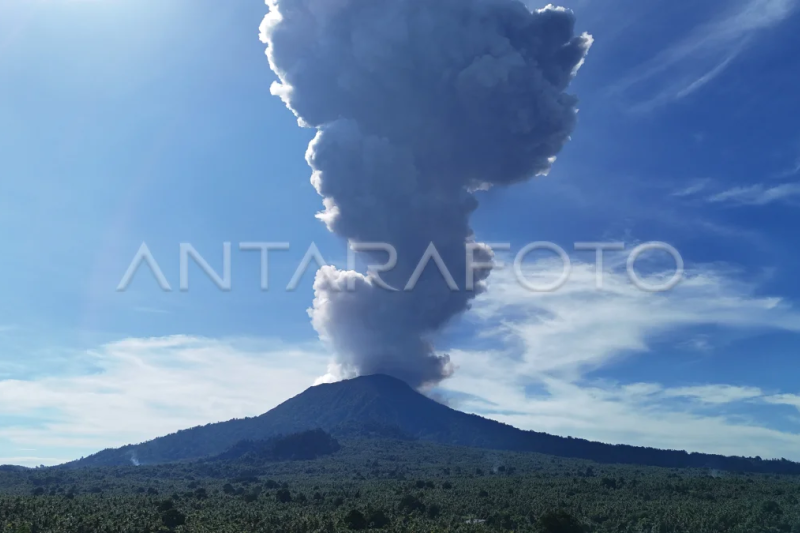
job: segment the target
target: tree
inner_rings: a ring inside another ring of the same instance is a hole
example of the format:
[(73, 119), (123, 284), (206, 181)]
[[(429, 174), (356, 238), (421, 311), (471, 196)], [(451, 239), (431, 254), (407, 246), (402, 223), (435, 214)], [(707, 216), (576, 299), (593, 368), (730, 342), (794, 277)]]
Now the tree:
[(585, 528), (578, 520), (568, 513), (562, 510), (547, 512), (539, 518), (539, 526), (542, 533), (585, 533)]
[(173, 530), (177, 527), (185, 524), (186, 520), (186, 516), (180, 512), (176, 509), (172, 508), (162, 513), (161, 517), (163, 525), (171, 530)]
[(390, 523), (390, 519), (383, 510), (379, 509), (374, 509), (369, 512), (367, 519), (370, 527), (380, 529), (387, 527)]
[(365, 517), (361, 512), (353, 508), (344, 518), (345, 523), (349, 529), (356, 530), (366, 529), (368, 525), (367, 519)]

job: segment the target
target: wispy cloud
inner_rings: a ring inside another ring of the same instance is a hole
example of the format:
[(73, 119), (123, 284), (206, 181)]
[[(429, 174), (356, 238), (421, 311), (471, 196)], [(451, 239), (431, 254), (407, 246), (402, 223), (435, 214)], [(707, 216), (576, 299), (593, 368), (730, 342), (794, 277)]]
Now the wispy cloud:
[(145, 339), (128, 339), (106, 345), (81, 356), (91, 361), (95, 371), (68, 376), (58, 375), (27, 380), (0, 379), (0, 415), (13, 418), (16, 422), (6, 422), (0, 430), (0, 455), (10, 455), (3, 445), (17, 449), (24, 446), (35, 446), (49, 455), (55, 450), (71, 459), (108, 447), (138, 442), (196, 425), (261, 414), (311, 385), (326, 367), (328, 356), (316, 344), (292, 346), (264, 340), (224, 340), (182, 336)]
[(695, 195), (706, 190), (710, 184), (710, 180), (706, 179), (702, 179), (693, 182), (686, 186), (671, 193), (671, 196), (678, 197), (690, 197)]
[(716, 204), (734, 206), (765, 206), (770, 204), (783, 203), (796, 204), (800, 199), (800, 182), (794, 181), (776, 182), (780, 179), (794, 176), (794, 172), (783, 171), (782, 173), (772, 175), (766, 181), (747, 185), (740, 185), (726, 188), (724, 184), (716, 180), (706, 179), (693, 181), (670, 193), (672, 197), (702, 204)]
[[(611, 91), (629, 98), (633, 111), (646, 111), (685, 97), (699, 90), (721, 74), (765, 31), (781, 23), (791, 15), (796, 6), (796, 0), (742, 0), (731, 3), (730, 10), (719, 19), (698, 26), (685, 37), (637, 68), (635, 72), (613, 86)], [(632, 97), (633, 92), (641, 96), (637, 98)], [(657, 77), (657, 83), (650, 84)]]
[(0, 465), (15, 465), (33, 467), (35, 466), (60, 464), (69, 461), (71, 458), (61, 457), (47, 457), (25, 456), (8, 456), (6, 457), (0, 456)]
[(795, 160), (793, 165), (784, 169), (776, 175), (776, 178), (787, 178), (795, 176), (800, 174), (800, 158)]
[(794, 407), (800, 411), (800, 395), (790, 394), (781, 394), (766, 398), (766, 402), (776, 405), (784, 405)]
[[(505, 378), (485, 379), (478, 370), (486, 372), (486, 367), (474, 365), (475, 353), (459, 353), (457, 359), (463, 369), (445, 384), (454, 390), (465, 388), (481, 391), (482, 402), (462, 401), (458, 407), (522, 428), (606, 442), (734, 455), (781, 457), (799, 460), (800, 434), (777, 430), (758, 423), (743, 415), (734, 416), (713, 411), (713, 405), (701, 405), (695, 408), (665, 400), (663, 392), (650, 395), (649, 390), (664, 390), (658, 383), (643, 383), (632, 386), (589, 381), (581, 382), (548, 377), (541, 381), (542, 394), (529, 396), (520, 384)], [(499, 406), (492, 411), (484, 405), (487, 400)]]
[(681, 398), (690, 398), (705, 404), (722, 405), (762, 397), (763, 393), (760, 388), (754, 387), (747, 387), (715, 384), (713, 385), (707, 385), (671, 388), (664, 391), (664, 397)]
[[(674, 339), (677, 349), (687, 331), (706, 326), (735, 330), (742, 335), (776, 329), (800, 333), (800, 313), (779, 297), (758, 296), (756, 286), (738, 280), (734, 274), (718, 267), (700, 266), (692, 269), (685, 282), (669, 293), (646, 294), (633, 287), (622, 270), (608, 262), (603, 291), (596, 290), (594, 265), (573, 264), (573, 275), (563, 289), (554, 293), (534, 294), (520, 288), (506, 272), (494, 273), (491, 289), (478, 300), (472, 317), (479, 331), (488, 332), (490, 340), (499, 341), (493, 349), (478, 350), (465, 347), (475, 343), (469, 340), (450, 354), (459, 370), (442, 387), (460, 394), (458, 407), (525, 428), (610, 442), (718, 453), (800, 458), (800, 435), (778, 430), (746, 417), (746, 405), (768, 405), (772, 394), (747, 384), (701, 383), (668, 387), (659, 382), (619, 383), (593, 378), (593, 371), (635, 356), (651, 356), (657, 341), (662, 354), (666, 339)], [(541, 277), (547, 277), (547, 268), (539, 268)]]
[[(596, 367), (627, 353), (648, 351), (648, 339), (661, 333), (699, 325), (762, 329), (779, 329), (800, 332), (800, 313), (779, 297), (757, 296), (755, 286), (741, 281), (721, 268), (697, 267), (687, 270), (683, 281), (672, 291), (654, 294), (641, 291), (629, 281), (623, 265), (615, 265), (608, 257), (603, 290), (596, 290), (594, 264), (574, 262), (569, 280), (560, 290), (550, 293), (531, 293), (520, 286), (508, 272), (493, 274), (491, 289), (476, 303), (472, 316), (489, 326), (498, 338), (522, 347), (526, 356), (519, 370), (529, 375), (555, 372), (576, 374), (587, 368)], [(543, 286), (557, 278), (561, 266), (543, 261), (532, 265), (527, 275), (532, 282)], [(669, 277), (672, 273), (654, 273), (654, 277)], [(509, 320), (503, 318), (509, 314), (525, 319)]]
[(708, 202), (713, 203), (721, 203), (744, 206), (745, 205), (758, 206), (762, 206), (774, 203), (796, 202), (800, 196), (800, 183), (786, 183), (769, 187), (763, 184), (759, 184), (743, 187), (736, 187), (717, 193), (707, 198)]

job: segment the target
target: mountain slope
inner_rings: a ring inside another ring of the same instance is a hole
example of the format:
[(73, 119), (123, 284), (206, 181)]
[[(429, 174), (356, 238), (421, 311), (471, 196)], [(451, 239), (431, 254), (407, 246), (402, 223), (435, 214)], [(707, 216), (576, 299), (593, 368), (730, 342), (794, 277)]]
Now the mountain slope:
[(239, 441), (264, 439), (319, 428), (335, 434), (348, 435), (360, 432), (364, 435), (413, 438), (441, 443), (513, 451), (532, 451), (559, 456), (589, 459), (600, 462), (637, 464), (670, 467), (693, 467), (755, 472), (800, 473), (800, 464), (783, 461), (763, 461), (759, 459), (736, 458), (620, 445), (611, 445), (523, 430), (478, 416), (460, 412), (438, 403), (415, 391), (402, 381), (383, 375), (372, 375), (336, 383), (312, 387), (261, 416), (196, 427), (140, 444), (102, 452), (75, 462), (71, 466), (121, 465), (134, 463), (151, 464), (193, 459), (221, 454)]

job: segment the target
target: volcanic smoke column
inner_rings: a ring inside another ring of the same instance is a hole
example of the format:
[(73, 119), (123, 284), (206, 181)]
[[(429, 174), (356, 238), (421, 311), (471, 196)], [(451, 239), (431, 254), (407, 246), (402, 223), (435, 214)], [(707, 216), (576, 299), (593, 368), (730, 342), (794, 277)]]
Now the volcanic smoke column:
[[(489, 270), (476, 271), (474, 291), (465, 290), (466, 243), (474, 241), (468, 218), (478, 205), (473, 190), (496, 185), (509, 185), (547, 172), (575, 126), (577, 99), (565, 92), (591, 45), (590, 35), (575, 36), (572, 12), (551, 6), (532, 12), (517, 0), (266, 0), (270, 10), (260, 29), (271, 67), (281, 80), (270, 89), (295, 113), (301, 126), (318, 129), (307, 153), (314, 187), (323, 198), (324, 210), (317, 215), (331, 231), (354, 242), (384, 242), (394, 245), (399, 256), (396, 268), (380, 277), (398, 292), (381, 288), (373, 276), (326, 267), (318, 271), (311, 317), (318, 334), (335, 349), (341, 377), (378, 373), (393, 375), (416, 387), (441, 380), (453, 372), (448, 357), (435, 354), (430, 338), (451, 319), (469, 308), (471, 300), (484, 289)], [(429, 243), (433, 242), (460, 289), (454, 292), (431, 263), (413, 291), (402, 291)], [(480, 247), (474, 254), (476, 262), (490, 262), (491, 252)], [(373, 264), (386, 263), (385, 252), (374, 252)], [(355, 290), (346, 290), (349, 279)]]

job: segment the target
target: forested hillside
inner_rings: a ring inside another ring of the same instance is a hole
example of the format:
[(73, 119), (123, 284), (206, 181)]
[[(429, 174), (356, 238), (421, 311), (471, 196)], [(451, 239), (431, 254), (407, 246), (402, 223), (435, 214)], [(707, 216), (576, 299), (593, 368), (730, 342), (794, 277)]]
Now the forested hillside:
[(0, 533), (142, 533), (175, 531), (181, 533), (243, 533), (380, 530), (398, 532), (464, 531), (469, 532), (505, 531), (543, 533), (800, 533), (800, 484), (795, 477), (753, 474), (731, 475), (707, 469), (691, 470), (602, 464), (543, 455), (454, 447), (418, 441), (373, 438), (341, 441), (341, 450), (309, 461), (288, 460), (255, 462), (244, 460), (205, 461), (154, 466), (0, 471)]

